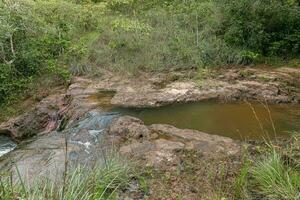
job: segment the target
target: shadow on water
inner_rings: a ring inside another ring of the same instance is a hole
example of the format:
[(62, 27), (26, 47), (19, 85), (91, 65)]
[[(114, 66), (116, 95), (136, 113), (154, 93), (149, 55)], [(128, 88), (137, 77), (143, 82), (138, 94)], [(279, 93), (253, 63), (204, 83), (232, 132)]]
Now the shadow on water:
[[(111, 111), (119, 112), (124, 115), (129, 115), (142, 119), (147, 125), (154, 124), (168, 124), (173, 125), (179, 128), (184, 128), (193, 129), (209, 133), (230, 137), (234, 139), (262, 139), (267, 137), (274, 138), (275, 136), (282, 137), (289, 136), (291, 131), (300, 131), (300, 105), (268, 105), (268, 110), (263, 104), (255, 103), (248, 104), (243, 102), (233, 103), (221, 103), (217, 101), (205, 101), (207, 102), (202, 102), (183, 104), (177, 104), (156, 108), (131, 109), (125, 108), (115, 108)], [(275, 130), (275, 134), (272, 122), (274, 122)], [(271, 115), (270, 119), (269, 111)], [(254, 115), (253, 108), (255, 112)]]

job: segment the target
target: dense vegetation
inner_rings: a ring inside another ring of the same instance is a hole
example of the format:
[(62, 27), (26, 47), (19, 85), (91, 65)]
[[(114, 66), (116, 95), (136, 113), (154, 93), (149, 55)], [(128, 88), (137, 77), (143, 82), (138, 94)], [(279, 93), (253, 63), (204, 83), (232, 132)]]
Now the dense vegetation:
[(160, 70), (172, 68), (190, 68), (244, 64), (263, 61), (266, 57), (286, 59), (299, 56), (300, 50), (300, 14), (299, 1), (293, 0), (202, 0), (168, 1), (151, 0), (147, 1), (127, 0), (26, 0), (2, 0), (0, 6), (0, 105), (10, 101), (39, 77), (45, 76), (57, 83), (68, 79), (69, 73), (78, 75), (91, 72), (98, 68), (104, 68), (132, 73), (141, 70)]

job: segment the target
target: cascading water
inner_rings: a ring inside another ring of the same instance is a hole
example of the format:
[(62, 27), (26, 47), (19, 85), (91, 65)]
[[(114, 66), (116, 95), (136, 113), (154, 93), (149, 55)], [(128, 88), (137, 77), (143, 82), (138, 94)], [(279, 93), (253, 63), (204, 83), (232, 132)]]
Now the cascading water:
[(4, 135), (0, 135), (0, 157), (7, 153), (11, 151), (15, 148), (16, 148), (17, 144), (14, 142), (13, 141), (10, 137)]

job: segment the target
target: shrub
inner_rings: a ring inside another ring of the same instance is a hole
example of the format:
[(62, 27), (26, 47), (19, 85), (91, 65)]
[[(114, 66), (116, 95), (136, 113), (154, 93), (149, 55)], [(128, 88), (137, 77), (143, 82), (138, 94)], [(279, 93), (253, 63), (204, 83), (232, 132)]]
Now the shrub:
[(14, 0), (5, 0), (0, 3), (0, 75), (0, 105), (7, 103), (18, 96), (21, 92), (27, 88), (28, 84), (36, 80), (40, 76), (45, 75), (58, 79), (62, 82), (69, 78), (68, 69), (66, 66), (71, 58), (66, 58), (66, 55), (74, 55), (69, 51), (74, 51), (74, 46), (73, 41), (88, 31), (92, 31), (98, 26), (99, 16), (102, 15), (105, 9), (105, 5), (101, 4), (94, 6), (90, 4), (86, 5), (79, 5), (66, 1), (61, 0), (41, 1), (24, 0), (20, 1)]
[(286, 59), (299, 56), (300, 50), (300, 13), (299, 2), (295, 0), (208, 0), (198, 1), (192, 0), (178, 1), (180, 0), (170, 1), (151, 0), (144, 2), (133, 0), (59, 0), (43, 1), (23, 0), (5, 0), (0, 3), (0, 56), (1, 74), (0, 104), (9, 99), (14, 94), (26, 88), (27, 83), (33, 81), (42, 74), (52, 73), (51, 76), (66, 77), (67, 68), (74, 74), (79, 75), (87, 73), (93, 73), (96, 68), (105, 68), (125, 72), (134, 73), (140, 70), (163, 70), (173, 68), (191, 68), (213, 66), (220, 66), (247, 64), (258, 62), (267, 57)]
[(116, 70), (133, 72), (139, 70), (160, 70), (174, 68), (187, 68), (220, 65), (227, 65), (248, 64), (256, 62), (267, 56), (291, 57), (299, 55), (299, 34), (300, 10), (297, 1), (267, 1), (257, 0), (253, 2), (249, 0), (203, 1), (149, 1), (141, 3), (137, 1), (104, 1), (110, 10), (99, 25), (100, 31), (95, 41), (88, 47), (87, 62), (98, 66)]
[(285, 56), (292, 55), (299, 55), (300, 35), (300, 10), (298, 1), (288, 0), (281, 1), (279, 0), (269, 0), (265, 1), (259, 0), (252, 1), (246, 0), (232, 0), (220, 1), (216, 0), (217, 4), (223, 13), (223, 28), (224, 39), (228, 44), (241, 47), (260, 54), (267, 55)]

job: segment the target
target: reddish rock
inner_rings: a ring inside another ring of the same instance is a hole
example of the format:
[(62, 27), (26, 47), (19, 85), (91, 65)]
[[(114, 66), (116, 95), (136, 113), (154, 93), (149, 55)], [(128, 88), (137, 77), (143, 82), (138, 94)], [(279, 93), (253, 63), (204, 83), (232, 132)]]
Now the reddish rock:
[(66, 103), (66, 96), (62, 94), (63, 95), (51, 95), (39, 102), (37, 106), (28, 112), (1, 124), (0, 127), (0, 134), (8, 134), (17, 140), (24, 139), (31, 137), (37, 134), (42, 132), (48, 128), (50, 131), (58, 127), (57, 121), (61, 116), (59, 111), (65, 109)]

